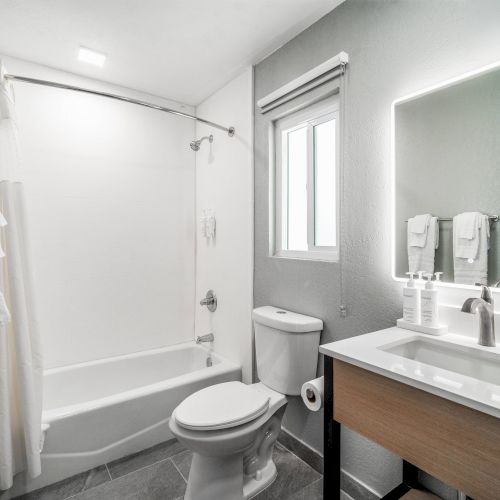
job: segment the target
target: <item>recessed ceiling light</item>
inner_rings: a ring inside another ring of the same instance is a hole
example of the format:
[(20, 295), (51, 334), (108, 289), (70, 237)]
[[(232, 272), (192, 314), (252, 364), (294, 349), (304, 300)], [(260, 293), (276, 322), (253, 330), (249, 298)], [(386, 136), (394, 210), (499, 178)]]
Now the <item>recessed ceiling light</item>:
[(78, 60), (101, 67), (103, 66), (106, 59), (106, 55), (87, 48), (80, 45), (78, 56)]

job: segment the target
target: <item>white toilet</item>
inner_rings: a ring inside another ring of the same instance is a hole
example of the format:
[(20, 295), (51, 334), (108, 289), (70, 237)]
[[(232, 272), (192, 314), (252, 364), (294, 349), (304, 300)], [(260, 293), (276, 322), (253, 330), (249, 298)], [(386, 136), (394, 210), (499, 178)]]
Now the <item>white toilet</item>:
[(194, 453), (186, 492), (184, 500), (238, 500), (251, 498), (272, 483), (277, 473), (272, 457), (273, 447), (281, 428), (281, 422), (287, 402), (286, 395), (299, 395), (303, 383), (316, 376), (319, 340), (323, 324), (319, 319), (268, 306), (253, 310), (255, 333), (257, 372), (261, 382), (249, 386), (239, 382), (222, 383), (201, 390), (188, 397), (174, 410), (169, 424), (171, 430), (181, 443)]

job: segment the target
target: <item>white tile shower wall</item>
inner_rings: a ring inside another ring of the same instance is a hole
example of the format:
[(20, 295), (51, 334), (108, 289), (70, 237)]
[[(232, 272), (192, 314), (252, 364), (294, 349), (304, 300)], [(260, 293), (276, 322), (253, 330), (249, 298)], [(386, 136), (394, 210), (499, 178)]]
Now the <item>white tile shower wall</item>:
[[(195, 132), (192, 121), (130, 104), (68, 91), (17, 83), (15, 89), (20, 135), (22, 164), (24, 168), (36, 296), (46, 367), (53, 367), (164, 346), (192, 339), (194, 327), (194, 158), (188, 144)], [(13, 59), (5, 58), (7, 69), (13, 73), (54, 80), (136, 97), (181, 109), (180, 104)]]
[[(249, 66), (238, 76), (197, 107), (197, 115), (237, 129), (232, 139), (224, 132), (197, 123), (196, 138), (212, 133), (215, 137), (212, 145), (205, 140), (196, 154), (196, 211), (197, 215), (196, 276), (196, 335), (203, 335), (212, 330), (215, 336), (214, 348), (218, 352), (243, 366), (243, 381), (252, 382), (252, 333), (251, 314), (253, 299), (253, 101), (253, 71)], [(201, 235), (200, 222), (204, 210), (212, 210), (216, 217), (217, 226), (214, 240), (208, 240)], [(218, 298), (218, 308), (213, 314), (199, 304), (199, 300), (204, 297), (207, 289), (214, 289)]]

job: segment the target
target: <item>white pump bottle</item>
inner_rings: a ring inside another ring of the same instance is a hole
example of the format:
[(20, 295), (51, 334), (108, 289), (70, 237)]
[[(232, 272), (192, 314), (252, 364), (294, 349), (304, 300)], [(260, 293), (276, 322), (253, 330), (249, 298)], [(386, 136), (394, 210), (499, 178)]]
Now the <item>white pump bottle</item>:
[[(438, 292), (435, 288), (432, 279), (432, 274), (426, 274), (427, 281), (424, 289), (421, 293), (421, 325), (428, 327), (439, 327), (438, 308)], [(439, 276), (442, 273), (438, 273)]]
[(416, 286), (414, 278), (414, 273), (410, 272), (405, 273), (411, 277), (403, 289), (403, 320), (409, 323), (418, 324), (420, 319), (420, 290)]

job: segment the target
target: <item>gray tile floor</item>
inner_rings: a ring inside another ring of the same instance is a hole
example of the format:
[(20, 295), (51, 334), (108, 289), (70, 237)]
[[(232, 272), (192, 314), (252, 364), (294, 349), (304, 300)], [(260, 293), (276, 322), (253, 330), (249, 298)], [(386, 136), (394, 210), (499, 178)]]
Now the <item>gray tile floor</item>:
[[(34, 492), (18, 497), (18, 500), (175, 500), (182, 499), (186, 488), (186, 483), (191, 463), (191, 453), (183, 448), (176, 440), (171, 440), (139, 453), (123, 458)], [(278, 471), (278, 475), (274, 483), (254, 498), (258, 500), (322, 500), (322, 475), (304, 462), (279, 443), (275, 447), (274, 458)]]

